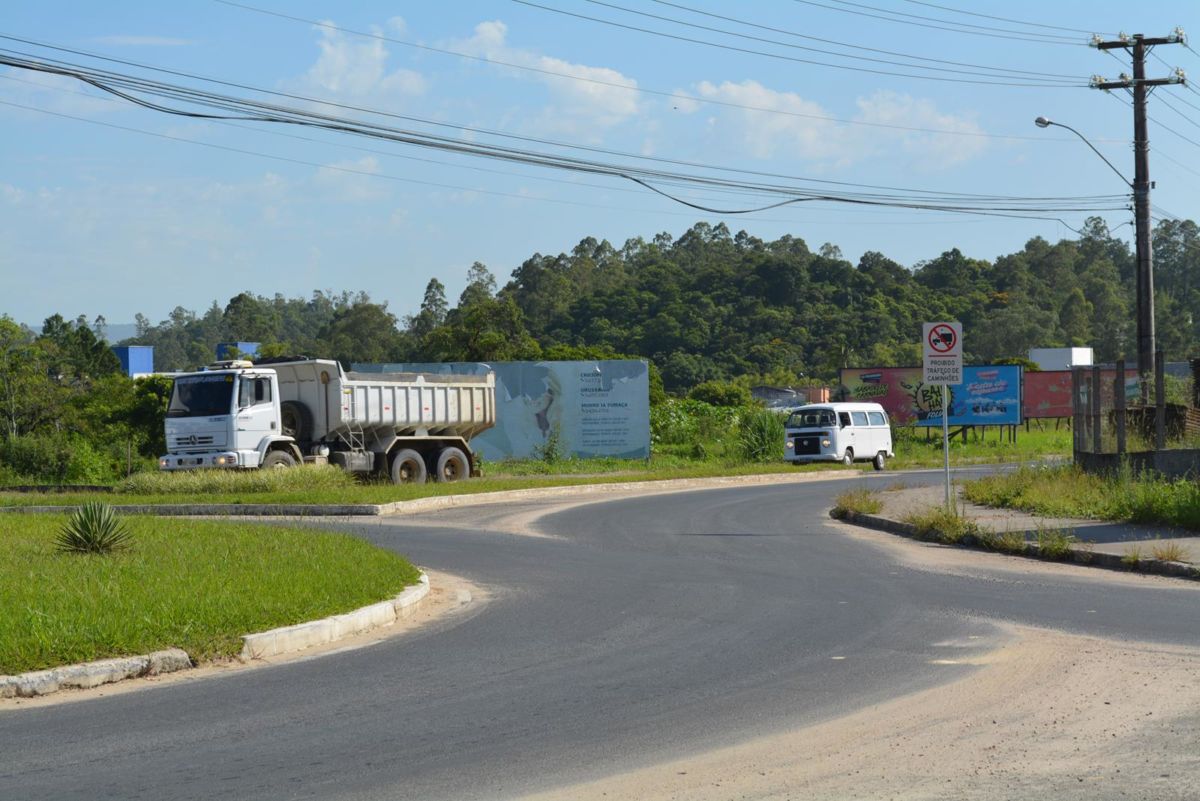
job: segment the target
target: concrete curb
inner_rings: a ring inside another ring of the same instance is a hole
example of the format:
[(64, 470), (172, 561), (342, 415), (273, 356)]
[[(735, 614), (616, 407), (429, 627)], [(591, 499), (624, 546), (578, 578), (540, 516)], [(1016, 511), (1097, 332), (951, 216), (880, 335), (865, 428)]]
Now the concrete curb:
[[(983, 547), (973, 535), (967, 535), (960, 543), (952, 544), (942, 543), (921, 537), (913, 525), (884, 517), (851, 511), (835, 514), (835, 510), (830, 510), (830, 516), (840, 521), (920, 541), (933, 542), (937, 544), (1011, 556), (1066, 563), (1130, 573), (1139, 573), (1194, 580), (1200, 580), (1200, 569), (1190, 563), (1158, 560), (1153, 558), (1141, 558), (1135, 562), (1128, 562), (1122, 555), (1091, 551), (1080, 548), (1070, 548), (1070, 558), (1060, 559), (1041, 555), (1037, 542), (1025, 542), (1024, 553), (1011, 553)], [(1026, 538), (1036, 532), (1024, 531)]]
[(0, 676), (0, 698), (45, 696), (63, 689), (87, 689), (132, 678), (163, 674), (193, 667), (192, 660), (186, 652), (178, 648), (159, 651), (144, 655), (108, 659), (9, 676)]
[[(418, 583), (394, 598), (364, 607), (351, 612), (322, 619), (243, 636), (243, 649), (239, 657), (245, 661), (279, 655), (334, 641), (403, 619), (411, 615), (430, 592), (429, 576), (422, 570)], [(163, 674), (193, 668), (196, 664), (184, 650), (174, 648), (143, 655), (108, 659), (8, 676), (0, 676), (0, 698), (23, 698), (48, 695), (64, 689), (88, 689), (129, 679)]]
[(360, 608), (352, 612), (243, 636), (243, 647), (240, 658), (246, 661), (274, 656), (332, 642), (344, 637), (364, 632), (374, 628), (391, 624), (412, 614), (418, 604), (428, 596), (430, 589), (428, 576), (422, 571), (418, 584), (408, 588), (395, 598)]
[[(488, 492), (445, 495), (379, 504), (308, 505), (304, 504), (176, 504), (110, 505), (118, 513), (170, 516), (245, 516), (268, 517), (321, 516), (339, 517), (356, 516), (382, 516), (430, 511), (459, 506), (481, 505), (512, 500), (534, 500), (572, 495), (602, 495), (642, 490), (648, 492), (671, 492), (764, 484), (797, 483), (855, 477), (860, 473), (839, 468), (798, 474), (774, 473), (709, 477), (581, 484)], [(0, 513), (66, 513), (76, 510), (75, 506), (40, 505), (36, 506), (0, 506)]]

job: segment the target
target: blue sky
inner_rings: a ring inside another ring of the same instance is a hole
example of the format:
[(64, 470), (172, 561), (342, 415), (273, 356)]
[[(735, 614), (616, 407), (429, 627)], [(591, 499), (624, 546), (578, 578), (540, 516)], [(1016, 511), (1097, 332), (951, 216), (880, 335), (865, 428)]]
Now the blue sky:
[[(863, 16), (864, 6), (982, 26), (1087, 39), (1086, 35), (957, 14), (949, 8), (1084, 30), (1162, 35), (1193, 22), (1196, 8), (1184, 2), (937, 2), (943, 9), (907, 0), (715, 2), (538, 0), (541, 6), (787, 57), (779, 58), (657, 37), (512, 2), (393, 3), (250, 0), (255, 7), (328, 23), (324, 28), (207, 0), (95, 3), (42, 1), (7, 8), (0, 33), (158, 67), (443, 123), (448, 127), (391, 118), (390, 123), (483, 141), (489, 137), (459, 126), (629, 153), (590, 157), (629, 163), (644, 155), (798, 177), (949, 192), (1026, 196), (1120, 194), (1121, 183), (1083, 144), (1061, 129), (1037, 130), (1031, 120), (1043, 114), (1081, 130), (1130, 177), (1132, 112), (1120, 100), (1086, 88), (974, 85), (861, 72), (861, 68), (924, 72), (860, 59), (897, 59), (868, 48), (1035, 73), (1115, 77), (1123, 67), (1096, 49), (938, 30)], [(401, 316), (416, 310), (428, 278), (439, 277), (456, 299), (472, 261), (484, 261), (502, 282), (528, 255), (569, 250), (583, 237), (607, 238), (618, 247), (629, 237), (678, 234), (701, 219), (768, 239), (791, 233), (815, 248), (830, 241), (852, 260), (873, 249), (910, 266), (952, 247), (986, 259), (1019, 249), (1028, 238), (1074, 236), (1058, 222), (967, 217), (929, 212), (805, 204), (753, 214), (725, 216), (694, 211), (618, 179), (555, 172), (267, 123), (224, 123), (175, 117), (128, 105), (72, 81), (0, 67), (0, 314), (36, 325), (52, 312), (127, 322), (139, 311), (157, 323), (176, 305), (199, 310), (242, 291), (305, 297), (314, 289), (363, 290)], [(1151, 126), (1154, 203), (1168, 215), (1200, 218), (1194, 186), (1200, 175), (1200, 93), (1169, 86), (1152, 97), (1150, 115), (1196, 143)], [(1177, 45), (1155, 50), (1166, 63), (1200, 75), (1200, 56)], [(102, 62), (8, 41), (0, 47), (97, 66)], [(684, 192), (703, 205), (750, 207), (757, 199)], [(621, 7), (740, 33), (740, 38), (637, 16)], [(754, 40), (746, 35), (848, 53), (843, 59)], [(803, 39), (797, 34), (857, 45), (857, 51)], [(801, 63), (796, 58), (837, 62), (858, 71)], [(1105, 214), (1113, 228), (1131, 219), (1128, 211)], [(1169, 67), (1152, 58), (1148, 75), (1166, 75)], [(724, 15), (759, 28), (703, 16), (695, 11)], [(1060, 215), (1077, 227), (1085, 214)]]

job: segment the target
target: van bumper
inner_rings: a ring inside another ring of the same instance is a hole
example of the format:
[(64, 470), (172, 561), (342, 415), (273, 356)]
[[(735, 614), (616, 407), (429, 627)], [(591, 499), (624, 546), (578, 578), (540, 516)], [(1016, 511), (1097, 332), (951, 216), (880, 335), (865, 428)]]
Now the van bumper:
[(795, 455), (789, 454), (785, 455), (785, 461), (793, 463), (824, 462), (836, 462), (840, 461), (840, 457), (834, 453), (827, 454)]

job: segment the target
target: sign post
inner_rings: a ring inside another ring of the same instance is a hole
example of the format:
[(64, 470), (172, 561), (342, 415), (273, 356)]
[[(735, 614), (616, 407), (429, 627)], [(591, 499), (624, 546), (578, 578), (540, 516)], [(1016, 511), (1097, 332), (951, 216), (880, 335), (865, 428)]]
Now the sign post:
[(947, 509), (953, 509), (952, 503), (948, 443), (948, 422), (950, 407), (948, 386), (962, 384), (962, 325), (958, 322), (932, 322), (923, 324), (923, 377), (926, 384), (942, 386), (942, 418), (945, 490), (945, 502)]

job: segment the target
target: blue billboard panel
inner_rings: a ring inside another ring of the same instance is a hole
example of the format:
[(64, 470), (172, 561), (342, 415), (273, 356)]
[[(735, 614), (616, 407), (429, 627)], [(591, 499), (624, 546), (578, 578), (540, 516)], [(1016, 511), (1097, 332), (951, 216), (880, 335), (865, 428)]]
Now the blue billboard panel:
[[(877, 402), (883, 405), (895, 425), (942, 426), (942, 386), (924, 383), (922, 367), (886, 367), (882, 368), (845, 368), (840, 371), (840, 400)], [(962, 384), (949, 387), (950, 403), (949, 425), (1016, 425), (1022, 421), (1022, 368), (1018, 366), (964, 366)]]
[[(953, 426), (966, 425), (1016, 425), (1022, 421), (1021, 387), (1022, 368), (1018, 366), (983, 366), (979, 367), (963, 367), (963, 384), (950, 387), (950, 405), (949, 424)], [(941, 425), (940, 408), (921, 421), (917, 425)]]

